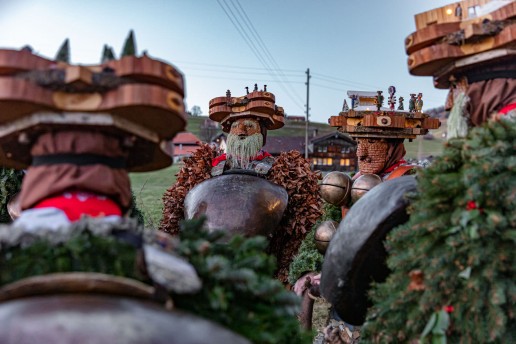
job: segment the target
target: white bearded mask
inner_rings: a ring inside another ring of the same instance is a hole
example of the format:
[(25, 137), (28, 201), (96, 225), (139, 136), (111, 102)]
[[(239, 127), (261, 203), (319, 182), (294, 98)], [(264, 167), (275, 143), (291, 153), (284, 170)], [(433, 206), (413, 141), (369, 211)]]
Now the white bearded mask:
[(249, 136), (243, 136), (229, 133), (228, 135), (226, 152), (229, 159), (233, 168), (249, 169), (250, 163), (260, 150), (263, 145), (263, 137), (261, 133), (254, 134)]

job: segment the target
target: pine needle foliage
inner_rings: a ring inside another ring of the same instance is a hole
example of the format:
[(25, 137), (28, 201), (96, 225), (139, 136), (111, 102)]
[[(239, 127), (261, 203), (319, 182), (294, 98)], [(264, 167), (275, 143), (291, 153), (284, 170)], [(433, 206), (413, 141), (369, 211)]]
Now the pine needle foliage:
[(111, 235), (94, 235), (95, 230), (90, 230), (90, 226), (95, 226), (94, 222), (84, 221), (78, 222), (73, 225), (75, 229), (74, 234), (65, 242), (55, 243), (52, 238), (44, 239), (39, 239), (29, 244), (22, 244), (10, 247), (2, 247), (0, 254), (0, 286), (25, 278), (40, 275), (63, 272), (94, 272), (126, 277), (146, 281), (145, 277), (139, 271), (136, 264), (137, 252), (133, 244)]
[(320, 219), (316, 222), (307, 236), (306, 236), (301, 245), (298, 253), (294, 258), (290, 266), (289, 271), (288, 282), (293, 286), (299, 278), (306, 272), (319, 271), (321, 270), (324, 256), (318, 251), (315, 242), (315, 232), (316, 230), (322, 222), (330, 220), (340, 222), (342, 217), (341, 208), (324, 202), (323, 209), (323, 214)]
[(124, 45), (122, 49), (121, 56), (135, 56), (136, 54), (136, 44), (133, 30), (130, 30), (129, 34), (124, 43)]
[[(514, 251), (516, 236), (516, 123), (504, 119), (496, 122), (492, 121), (472, 130), (466, 138), (450, 140), (446, 145), (442, 155), (428, 168), (421, 171), (418, 180), (419, 193), (410, 208), (411, 216), (407, 223), (396, 228), (388, 235), (386, 246), (389, 253), (388, 264), (392, 272), (385, 282), (374, 286), (370, 294), (374, 302), (363, 328), (361, 343), (399, 343), (403, 342), (438, 343), (510, 343), (516, 342), (516, 325), (514, 307), (516, 303), (516, 287), (514, 281), (516, 262)], [(410, 272), (420, 270), (423, 274), (422, 288), (411, 288)]]
[(67, 63), (70, 63), (70, 58), (71, 60), (70, 54), (69, 39), (67, 38), (62, 44), (59, 49), (56, 55), (55, 60)]
[(16, 193), (20, 191), (21, 187), (21, 183), (24, 175), (23, 171), (5, 168), (0, 168), (0, 223), (9, 223), (12, 221), (10, 216), (7, 210), (7, 205), (10, 200)]
[(296, 316), (299, 310), (300, 299), (293, 293), (286, 290), (280, 282), (272, 277), (275, 269), (275, 258), (265, 253), (267, 238), (259, 236), (246, 239), (238, 235), (233, 237), (227, 242), (221, 242), (222, 232), (209, 232), (203, 229), (203, 219), (185, 221), (181, 222), (179, 253), (186, 258), (196, 269), (203, 282), (203, 287), (200, 293), (192, 295), (172, 295), (176, 307), (204, 317), (221, 324), (242, 335), (255, 343), (265, 344), (270, 343), (310, 343), (312, 334), (302, 330)]
[(112, 47), (111, 47), (106, 44), (103, 47), (103, 49), (101, 59), (101, 63), (105, 63), (112, 60), (115, 60), (116, 58), (113, 51)]

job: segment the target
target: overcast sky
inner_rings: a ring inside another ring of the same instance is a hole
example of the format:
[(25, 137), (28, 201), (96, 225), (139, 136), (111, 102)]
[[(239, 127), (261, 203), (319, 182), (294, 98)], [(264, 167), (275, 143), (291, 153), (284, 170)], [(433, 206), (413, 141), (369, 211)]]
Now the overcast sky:
[(372, 91), (383, 90), (386, 96), (389, 85), (397, 87), (397, 95), (408, 99), (410, 93), (423, 93), (424, 109), (444, 105), (446, 91), (434, 89), (431, 77), (411, 76), (408, 72), (403, 40), (415, 30), (414, 15), (452, 2), (447, 0), (196, 0), (109, 0), (0, 0), (0, 47), (18, 49), (27, 44), (42, 56), (53, 58), (66, 37), (70, 39), (72, 62), (80, 64), (95, 64), (99, 62), (103, 44), (111, 45), (118, 57), (129, 30), (134, 29), (139, 54), (145, 49), (150, 56), (162, 59), (174, 65), (185, 75), (187, 109), (200, 105), (204, 115), (208, 115), (208, 103), (211, 98), (224, 95), (229, 88), (234, 96), (244, 95), (246, 86), (268, 84), (268, 90), (275, 94), (278, 106), (283, 106), (287, 115), (304, 116), (307, 96), (306, 71), (309, 67), (311, 73), (309, 99), (311, 120), (315, 122), (327, 122), (328, 117), (339, 113), (348, 90)]

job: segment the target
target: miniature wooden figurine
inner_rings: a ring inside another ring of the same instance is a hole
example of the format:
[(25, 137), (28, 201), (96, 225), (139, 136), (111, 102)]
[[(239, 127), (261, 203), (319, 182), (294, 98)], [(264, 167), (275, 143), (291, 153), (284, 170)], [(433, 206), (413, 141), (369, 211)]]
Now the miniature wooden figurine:
[(377, 108), (377, 111), (380, 111), (383, 104), (384, 98), (385, 97), (381, 94), (384, 92), (380, 91), (377, 91), (377, 95), (375, 99), (375, 104)]
[(351, 109), (355, 109), (359, 104), (359, 99), (358, 95), (354, 94), (352, 94), (351, 96), (350, 94), (351, 104)]
[(421, 112), (423, 107), (423, 102), (422, 98), (423, 94), (419, 92), (416, 101), (416, 110), (417, 112)]
[(396, 89), (393, 85), (388, 88), (389, 96), (388, 102), (390, 110), (393, 111), (395, 110), (396, 99), (395, 92), (396, 94)]
[(399, 99), (399, 104), (397, 110), (404, 110), (404, 103), (403, 105), (404, 98), (400, 96)]
[(409, 112), (415, 112), (416, 108), (416, 94), (410, 94), (409, 105)]

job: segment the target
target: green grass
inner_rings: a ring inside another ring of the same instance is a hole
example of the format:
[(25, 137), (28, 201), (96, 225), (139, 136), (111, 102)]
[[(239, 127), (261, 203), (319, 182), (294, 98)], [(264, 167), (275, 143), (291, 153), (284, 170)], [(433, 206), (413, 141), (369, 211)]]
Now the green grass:
[(144, 215), (145, 223), (145, 227), (157, 228), (161, 219), (163, 206), (162, 197), (166, 190), (174, 183), (176, 178), (175, 176), (181, 167), (179, 163), (167, 168), (157, 171), (142, 173), (131, 173), (130, 176), (132, 189), (135, 196), (137, 206)]

